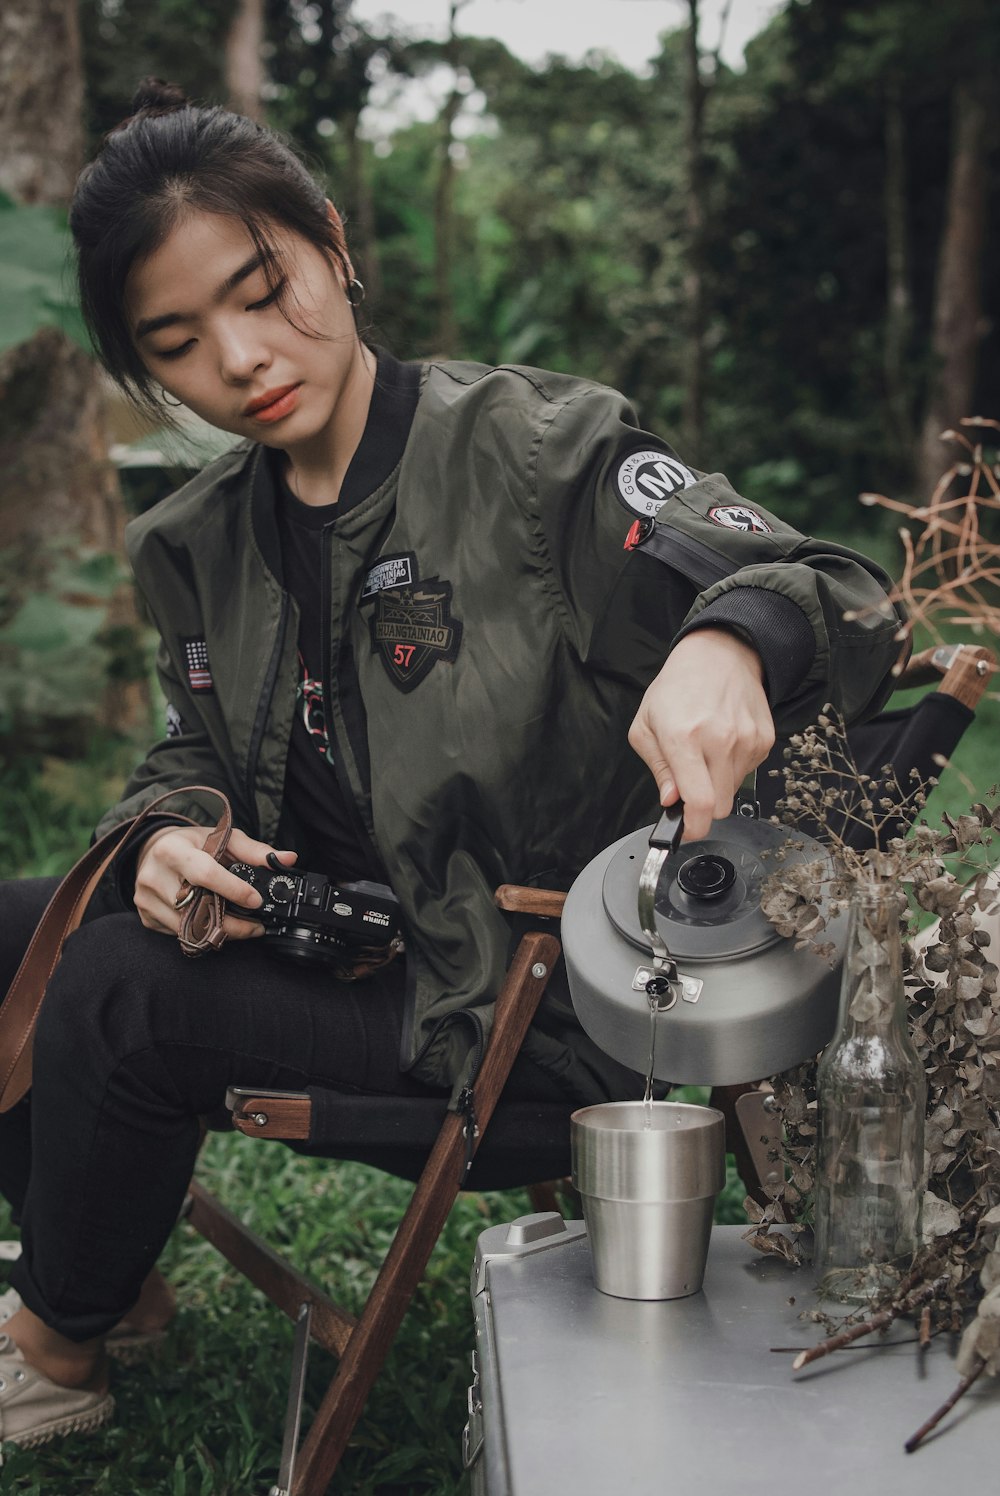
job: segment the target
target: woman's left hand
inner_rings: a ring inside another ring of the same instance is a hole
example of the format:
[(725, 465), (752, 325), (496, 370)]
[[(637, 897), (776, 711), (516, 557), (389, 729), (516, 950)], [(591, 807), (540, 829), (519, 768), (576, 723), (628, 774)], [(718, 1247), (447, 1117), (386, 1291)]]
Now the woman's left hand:
[(748, 773), (765, 759), (775, 740), (774, 726), (763, 684), (763, 668), (757, 652), (733, 632), (706, 627), (688, 634), (679, 642), (647, 690), (629, 732), (629, 743), (650, 769), (656, 781), (661, 805), (668, 807), (680, 797), (684, 803), (685, 842), (707, 837), (712, 821), (730, 815), (736, 790)]

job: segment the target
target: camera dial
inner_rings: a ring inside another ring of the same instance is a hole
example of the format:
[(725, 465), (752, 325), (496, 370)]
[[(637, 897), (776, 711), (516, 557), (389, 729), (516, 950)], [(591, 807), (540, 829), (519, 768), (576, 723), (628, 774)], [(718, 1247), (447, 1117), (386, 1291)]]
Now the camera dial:
[(295, 897), (297, 890), (297, 880), (287, 875), (278, 875), (268, 880), (267, 891), (269, 896), (277, 902), (284, 903), (291, 902)]

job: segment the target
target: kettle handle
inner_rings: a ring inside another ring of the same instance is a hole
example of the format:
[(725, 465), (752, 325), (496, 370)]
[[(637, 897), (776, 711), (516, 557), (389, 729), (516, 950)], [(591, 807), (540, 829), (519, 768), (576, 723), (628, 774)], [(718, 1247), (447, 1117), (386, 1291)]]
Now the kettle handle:
[(676, 851), (682, 837), (684, 826), (684, 801), (678, 800), (674, 805), (664, 810), (657, 824), (650, 835), (649, 844), (650, 848), (661, 850), (671, 854)]
[(664, 810), (649, 839), (649, 849), (640, 874), (638, 896), (638, 914), (640, 927), (649, 944), (657, 976), (665, 976), (669, 982), (675, 981), (677, 976), (676, 965), (667, 948), (655, 921), (655, 897), (662, 869), (668, 857), (676, 851), (682, 837), (684, 826), (684, 803), (678, 800), (674, 805)]

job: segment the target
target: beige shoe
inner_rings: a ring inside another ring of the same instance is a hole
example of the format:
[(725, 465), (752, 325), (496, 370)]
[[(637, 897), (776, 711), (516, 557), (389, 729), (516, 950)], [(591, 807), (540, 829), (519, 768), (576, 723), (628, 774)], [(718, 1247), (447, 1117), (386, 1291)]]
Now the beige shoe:
[[(132, 1365), (140, 1361), (165, 1341), (167, 1330), (143, 1331), (132, 1328), (123, 1320), (106, 1335), (105, 1344), (106, 1351), (124, 1365)], [(0, 1295), (0, 1328), (22, 1307), (22, 1300), (15, 1289), (9, 1288)]]
[(0, 1336), (0, 1440), (9, 1441), (24, 1447), (37, 1446), (62, 1435), (92, 1431), (107, 1422), (114, 1410), (114, 1399), (111, 1394), (68, 1388), (56, 1384), (25, 1360), (21, 1351), (7, 1334)]

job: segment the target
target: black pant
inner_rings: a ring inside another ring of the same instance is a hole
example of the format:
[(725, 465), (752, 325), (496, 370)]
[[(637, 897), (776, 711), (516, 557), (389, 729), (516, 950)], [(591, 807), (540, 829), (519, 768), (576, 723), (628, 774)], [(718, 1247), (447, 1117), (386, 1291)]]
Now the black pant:
[[(49, 1325), (75, 1341), (107, 1332), (132, 1306), (178, 1215), (192, 1172), (200, 1136), (199, 1117), (219, 1111), (231, 1083), (293, 1090), (314, 1084), (356, 1093), (432, 1095), (436, 1093), (401, 1073), (398, 1064), (403, 1007), (403, 965), (399, 962), (355, 985), (268, 958), (259, 940), (229, 943), (221, 953), (193, 961), (183, 956), (175, 939), (145, 930), (134, 911), (125, 912), (105, 894), (93, 902), (86, 921), (68, 941), (47, 990), (35, 1038), (32, 1092), (0, 1119), (0, 1187), (21, 1223), (22, 1253), (11, 1279), (27, 1306)], [(57, 879), (0, 883), (0, 996), (6, 990)], [(555, 1081), (521, 1056), (504, 1093), (511, 1099), (564, 1099)]]

